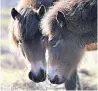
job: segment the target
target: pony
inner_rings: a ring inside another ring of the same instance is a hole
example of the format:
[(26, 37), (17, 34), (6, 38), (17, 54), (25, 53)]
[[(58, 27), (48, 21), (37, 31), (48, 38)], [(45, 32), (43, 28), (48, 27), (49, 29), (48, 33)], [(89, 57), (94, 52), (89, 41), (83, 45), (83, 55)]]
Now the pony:
[(20, 48), (23, 55), (24, 55), (25, 59), (26, 59), (30, 62), (31, 70), (28, 75), (30, 79), (34, 81), (35, 82), (40, 82), (45, 81), (46, 77), (46, 70), (45, 53), (45, 44), (46, 46), (45, 40), (40, 31), (39, 23), (41, 19), (46, 12), (47, 8), (52, 5), (54, 1), (57, 1), (55, 0), (46, 0), (48, 1), (44, 0), (20, 0), (20, 1), (16, 9), (14, 8), (12, 8), (11, 13), (12, 18), (11, 23), (9, 27), (9, 36), (11, 43), (12, 47), (14, 47), (17, 51), (17, 48)]
[(92, 43), (95, 44), (97, 43), (97, 0), (62, 0), (57, 2), (52, 6), (51, 6), (41, 20), (40, 25), (42, 34), (48, 38), (47, 46), (48, 56), (48, 78), (52, 84), (60, 84), (65, 83), (65, 85), (66, 89), (70, 90), (74, 90), (76, 87), (77, 70), (78, 65), (86, 50), (87, 50), (87, 46), (92, 45)]

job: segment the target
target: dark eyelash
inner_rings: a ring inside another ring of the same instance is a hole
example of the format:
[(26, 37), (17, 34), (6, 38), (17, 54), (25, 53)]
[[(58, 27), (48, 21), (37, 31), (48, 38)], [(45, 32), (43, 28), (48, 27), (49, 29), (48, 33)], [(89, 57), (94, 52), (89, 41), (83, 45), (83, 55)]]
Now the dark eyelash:
[(50, 44), (53, 46), (58, 42), (54, 39), (50, 41)]
[(35, 15), (38, 21), (40, 21), (40, 19), (37, 13), (35, 13)]

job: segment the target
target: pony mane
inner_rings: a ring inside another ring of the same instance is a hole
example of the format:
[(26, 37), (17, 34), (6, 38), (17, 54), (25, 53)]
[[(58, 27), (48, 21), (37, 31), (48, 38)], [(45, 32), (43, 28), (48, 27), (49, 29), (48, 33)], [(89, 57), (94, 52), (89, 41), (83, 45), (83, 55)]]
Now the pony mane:
[[(54, 20), (56, 16), (58, 11), (60, 11), (66, 14), (66, 13), (70, 11), (71, 13), (72, 8), (76, 3), (77, 1), (77, 3), (81, 0), (76, 1), (78, 0), (61, 0), (57, 2), (55, 2), (53, 6), (49, 7), (49, 9), (42, 19), (40, 23), (40, 26), (42, 30), (42, 34), (47, 36), (48, 35), (53, 31), (49, 31), (51, 30), (51, 25)], [(66, 2), (66, 6), (65, 4)]]
[(36, 2), (36, 0), (20, 0), (19, 3), (18, 7), (24, 8), (25, 7), (31, 6), (34, 7)]
[[(54, 3), (54, 5), (49, 8), (49, 9), (42, 19), (40, 23), (40, 26), (42, 30), (42, 34), (47, 36), (48, 35), (52, 33), (51, 29), (52, 23), (56, 18), (56, 16), (58, 12), (59, 11), (63, 13), (65, 14), (63, 15), (65, 15), (67, 20), (72, 20), (70, 21), (75, 20), (77, 20), (77, 22), (80, 17), (82, 21), (83, 17), (80, 15), (78, 14), (81, 13), (81, 10), (83, 10), (86, 6), (88, 3), (92, 3), (89, 5), (88, 11), (91, 9), (89, 8), (93, 6), (91, 5), (95, 5), (93, 8), (93, 10), (91, 10), (91, 12), (92, 14), (94, 10), (94, 12), (96, 11), (96, 4), (97, 0), (61, 0), (59, 1)], [(93, 21), (93, 19), (96, 19), (96, 15), (92, 15), (92, 17), (90, 16), (88, 16), (89, 20), (88, 21), (90, 20), (91, 22), (90, 17)], [(89, 30), (87, 31), (79, 31), (76, 33), (89, 32)], [(87, 13), (83, 13), (83, 11), (82, 14), (86, 14)], [(95, 13), (93, 13), (95, 14), (97, 13)], [(85, 21), (87, 21), (86, 19)]]
[[(9, 41), (11, 45), (9, 46), (11, 46), (11, 50), (16, 50), (18, 46), (18, 42), (17, 38), (16, 38), (14, 33), (15, 31), (14, 32), (15, 28), (17, 31), (16, 27), (18, 24), (17, 20), (15, 23), (15, 19), (14, 21), (11, 16), (10, 22), (8, 27), (9, 33)], [(20, 12), (22, 10), (20, 9), (26, 8), (30, 8), (31, 6), (34, 7), (36, 2), (35, 1), (37, 0), (19, 0), (17, 7), (16, 5), (16, 10)], [(12, 27), (12, 25), (13, 25), (13, 26)]]

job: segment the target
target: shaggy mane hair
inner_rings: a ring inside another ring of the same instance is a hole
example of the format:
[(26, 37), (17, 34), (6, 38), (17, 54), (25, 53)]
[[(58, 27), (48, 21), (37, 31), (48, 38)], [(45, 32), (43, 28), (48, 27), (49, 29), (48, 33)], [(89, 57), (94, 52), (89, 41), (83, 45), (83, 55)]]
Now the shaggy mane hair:
[[(97, 0), (61, 0), (57, 2), (52, 6), (51, 6), (47, 12), (42, 19), (40, 23), (40, 26), (42, 30), (43, 35), (47, 35), (46, 36), (52, 33), (51, 28), (52, 23), (56, 17), (58, 11), (62, 12), (63, 13), (64, 13), (66, 19), (70, 21), (71, 19), (71, 21), (74, 20), (72, 21), (77, 20), (75, 22), (79, 19), (77, 18), (82, 18), (80, 19), (84, 18), (79, 15), (82, 9), (83, 11), (84, 7), (86, 7), (90, 2), (89, 8), (90, 10), (90, 6), (95, 5), (94, 9), (96, 9)], [(89, 29), (89, 31), (82, 31), (84, 32), (88, 32), (92, 29)], [(88, 26), (83, 26), (88, 28), (90, 27)], [(95, 19), (97, 18), (95, 17), (94, 17)], [(82, 32), (81, 30), (80, 32)]]

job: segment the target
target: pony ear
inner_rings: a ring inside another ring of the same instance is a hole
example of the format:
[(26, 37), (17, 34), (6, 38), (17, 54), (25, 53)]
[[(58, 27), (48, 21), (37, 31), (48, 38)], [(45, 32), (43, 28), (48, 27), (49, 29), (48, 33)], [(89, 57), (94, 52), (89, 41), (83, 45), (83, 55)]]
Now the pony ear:
[(13, 19), (15, 20), (16, 18), (19, 19), (20, 19), (21, 14), (14, 8), (12, 8), (11, 13)]
[(61, 28), (65, 26), (66, 26), (66, 22), (64, 14), (62, 12), (58, 11), (56, 18), (57, 22)]
[(46, 12), (46, 7), (43, 5), (41, 5), (40, 8), (39, 8), (37, 13), (40, 18), (42, 18)]

